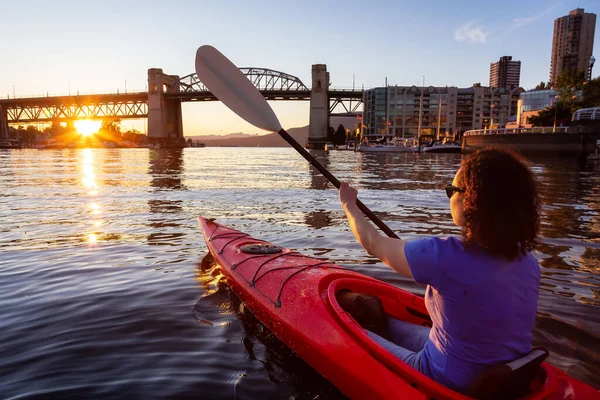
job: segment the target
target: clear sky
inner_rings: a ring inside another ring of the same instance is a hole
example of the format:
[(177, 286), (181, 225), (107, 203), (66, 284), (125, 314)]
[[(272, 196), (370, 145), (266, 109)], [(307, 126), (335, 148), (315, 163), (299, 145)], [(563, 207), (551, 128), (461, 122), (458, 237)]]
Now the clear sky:
[[(383, 86), (387, 77), (389, 85), (421, 85), (424, 75), (426, 85), (467, 87), (476, 82), (488, 85), (490, 63), (507, 54), (522, 62), (521, 86), (528, 89), (549, 78), (553, 20), (578, 7), (599, 14), (600, 0), (560, 1), (533, 0), (473, 1), (469, 0), (377, 1), (281, 0), (163, 1), (64, 1), (0, 0), (0, 96), (30, 96), (75, 93), (124, 91), (146, 90), (147, 68), (162, 68), (165, 73), (183, 76), (193, 73), (195, 52), (200, 45), (212, 44), (238, 65), (269, 68), (297, 76), (310, 87), (311, 83), (311, 64), (326, 63), (334, 87), (351, 88), (355, 77), (356, 87)], [(184, 134), (188, 135), (238, 132), (255, 133), (261, 132), (242, 121), (219, 103), (184, 103)], [(308, 124), (308, 102), (280, 102), (271, 103), (283, 126), (289, 128)], [(125, 122), (123, 126), (144, 129), (143, 122)], [(596, 28), (596, 44), (600, 39), (600, 19)], [(598, 76), (600, 68), (598, 64), (593, 75)], [(595, 48), (596, 58), (600, 58), (597, 44)]]

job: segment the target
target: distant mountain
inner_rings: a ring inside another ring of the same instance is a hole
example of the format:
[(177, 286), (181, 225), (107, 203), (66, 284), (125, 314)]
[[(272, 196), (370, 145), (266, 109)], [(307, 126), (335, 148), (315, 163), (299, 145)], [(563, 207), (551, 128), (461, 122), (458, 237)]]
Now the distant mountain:
[[(271, 133), (264, 135), (254, 135), (244, 134), (243, 136), (239, 135), (233, 138), (229, 135), (221, 136), (213, 135), (190, 137), (185, 137), (195, 140), (199, 140), (208, 146), (239, 147), (284, 147), (289, 145), (276, 133)], [(296, 141), (303, 145), (307, 142), (308, 136), (308, 126), (298, 128), (292, 128), (287, 131)]]
[(241, 132), (237, 132), (239, 133), (231, 133), (223, 135), (202, 135), (190, 136), (186, 136), (186, 139), (190, 138), (194, 140), (204, 141), (207, 140), (211, 140), (216, 138), (223, 139), (232, 139), (252, 137), (259, 136), (259, 134), (248, 134)]
[[(289, 145), (276, 133), (264, 134), (266, 135), (236, 133), (225, 135), (213, 135), (191, 136), (186, 136), (187, 139), (197, 140), (203, 142), (208, 146), (239, 147), (285, 147)], [(308, 142), (308, 126), (287, 129), (287, 131), (297, 142), (303, 146)], [(348, 129), (354, 129), (355, 118), (351, 117), (331, 117), (330, 123), (335, 130), (341, 122)]]

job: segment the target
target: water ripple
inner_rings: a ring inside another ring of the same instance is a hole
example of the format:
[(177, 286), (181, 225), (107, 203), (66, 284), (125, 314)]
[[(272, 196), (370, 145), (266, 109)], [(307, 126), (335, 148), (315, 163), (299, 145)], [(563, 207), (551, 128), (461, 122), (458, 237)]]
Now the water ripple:
[[(197, 215), (207, 215), (259, 237), (347, 267), (422, 295), (424, 288), (405, 279), (365, 253), (352, 236), (333, 187), (291, 149), (206, 148), (178, 150), (121, 149), (58, 150), (13, 150), (0, 152), (0, 306), (0, 383), (3, 398), (208, 398), (212, 399), (257, 398), (344, 398), (337, 390), (264, 328), (229, 289), (217, 266), (205, 257), (207, 250), (196, 222)], [(600, 187), (599, 164), (580, 165), (569, 160), (532, 160), (543, 198), (542, 244), (534, 253), (543, 268), (535, 342), (550, 349), (550, 361), (572, 375), (599, 387), (600, 329)], [(403, 238), (410, 239), (432, 234), (457, 235), (461, 232), (452, 223), (443, 187), (451, 181), (461, 159), (460, 155), (368, 154), (348, 152), (315, 152), (315, 156), (335, 175), (358, 186), (362, 201)]]

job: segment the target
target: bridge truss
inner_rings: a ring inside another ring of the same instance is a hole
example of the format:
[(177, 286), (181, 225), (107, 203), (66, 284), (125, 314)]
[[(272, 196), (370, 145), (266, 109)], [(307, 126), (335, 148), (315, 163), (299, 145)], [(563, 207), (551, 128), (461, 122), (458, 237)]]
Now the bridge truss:
[[(253, 84), (256, 88), (262, 91), (311, 91), (299, 78), (282, 72), (269, 69), (250, 67), (239, 68), (244, 74)], [(200, 81), (195, 72), (180, 79), (178, 83), (180, 92), (209, 92), (205, 85)], [(173, 91), (174, 87), (172, 85), (168, 91)]]
[[(359, 90), (330, 90), (328, 94), (329, 98), (329, 113), (332, 115), (338, 114), (343, 115), (356, 115), (362, 103), (363, 93)], [(340, 108), (344, 110), (340, 113)]]
[[(0, 100), (0, 106), (4, 113), (0, 117), (1, 123), (8, 124), (50, 122), (60, 120), (93, 119), (107, 120), (148, 118), (148, 93), (144, 92), (131, 93), (86, 95), (11, 99)], [(267, 100), (310, 100), (311, 91), (299, 78), (282, 72), (262, 68), (246, 67), (240, 69)], [(194, 73), (183, 77), (171, 85), (163, 95), (170, 101), (193, 101), (204, 100), (213, 101), (217, 100)], [(330, 114), (356, 114), (362, 103), (362, 91), (338, 90), (329, 90)]]
[(106, 120), (133, 118), (147, 118), (148, 110), (147, 92), (141, 93), (80, 96), (69, 96), (23, 99), (14, 99), (10, 101), (2, 100), (2, 106), (6, 114), (7, 122), (13, 124), (22, 123), (49, 122), (59, 120), (93, 119)]

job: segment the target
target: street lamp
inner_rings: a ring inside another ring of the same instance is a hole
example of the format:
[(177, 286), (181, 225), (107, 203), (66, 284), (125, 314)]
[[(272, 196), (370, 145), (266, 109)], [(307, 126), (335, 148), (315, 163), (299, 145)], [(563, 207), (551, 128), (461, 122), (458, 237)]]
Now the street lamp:
[(13, 99), (16, 98), (15, 93), (15, 91), (16, 85), (13, 85)]
[(489, 129), (493, 129), (493, 114), (495, 106), (496, 105), (492, 103), (490, 106), (490, 124)]
[(555, 114), (554, 119), (553, 132), (555, 132), (557, 119), (558, 103), (559, 95), (555, 95), (554, 98), (556, 99), (555, 104)]
[[(437, 94), (438, 98), (438, 109), (437, 124), (437, 128), (436, 139), (439, 140), (440, 138), (441, 121), (442, 109), (442, 95), (440, 91), (436, 89)], [(447, 129), (446, 132), (447, 134)]]

